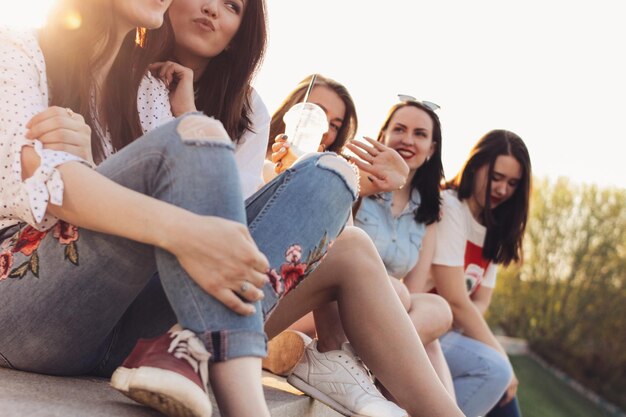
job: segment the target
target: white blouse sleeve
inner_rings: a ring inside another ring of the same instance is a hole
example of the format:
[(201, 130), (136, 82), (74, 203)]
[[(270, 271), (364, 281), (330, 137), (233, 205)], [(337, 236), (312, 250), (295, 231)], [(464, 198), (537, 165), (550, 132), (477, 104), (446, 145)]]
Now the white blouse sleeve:
[[(39, 140), (26, 139), (26, 123), (34, 116), (48, 107), (48, 89), (43, 55), (37, 42), (34, 32), (19, 32), (0, 27), (0, 88), (2, 92), (0, 103), (0, 171), (2, 178), (0, 185), (0, 229), (21, 222), (26, 222), (40, 230), (47, 230), (55, 224), (58, 219), (46, 214), (48, 204), (61, 205), (63, 200), (63, 182), (57, 166), (68, 161), (81, 161), (90, 166), (88, 162), (68, 153), (43, 148)], [(31, 177), (22, 182), (21, 150), (25, 146), (32, 146), (41, 159), (40, 165)]]
[(175, 118), (172, 113), (169, 98), (169, 91), (163, 82), (154, 77), (149, 71), (141, 81), (137, 98), (137, 104), (140, 121), (142, 128), (144, 134), (161, 125)]
[(269, 141), (270, 117), (268, 110), (260, 96), (255, 90), (253, 90), (251, 103), (252, 111), (252, 131), (246, 131), (242, 136), (237, 146), (235, 156), (242, 186), (242, 190), (244, 198), (248, 198), (264, 185), (262, 173), (266, 150)]
[(437, 265), (452, 266), (459, 266), (464, 267), (465, 263), (464, 257), (467, 238), (466, 223), (462, 204), (458, 199), (454, 193), (444, 191), (443, 196), (442, 213), (442, 217), (436, 226), (437, 240), (436, 238), (435, 252), (432, 263)]

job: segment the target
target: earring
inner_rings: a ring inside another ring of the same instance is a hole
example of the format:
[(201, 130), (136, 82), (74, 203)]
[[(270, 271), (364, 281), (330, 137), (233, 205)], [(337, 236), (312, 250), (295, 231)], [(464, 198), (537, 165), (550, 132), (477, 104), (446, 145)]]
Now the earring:
[(145, 28), (138, 27), (136, 29), (135, 44), (143, 48), (145, 46), (146, 40), (147, 29)]

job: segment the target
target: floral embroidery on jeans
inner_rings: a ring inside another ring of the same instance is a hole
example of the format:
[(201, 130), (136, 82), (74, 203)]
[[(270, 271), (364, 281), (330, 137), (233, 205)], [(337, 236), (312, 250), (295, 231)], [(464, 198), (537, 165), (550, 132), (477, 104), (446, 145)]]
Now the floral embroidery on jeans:
[(296, 244), (289, 246), (285, 253), (285, 262), (279, 268), (280, 273), (273, 269), (269, 271), (270, 282), (276, 293), (280, 296), (284, 296), (292, 290), (312, 271), (313, 271), (326, 255), (327, 251), (332, 245), (332, 241), (328, 242), (326, 233), (314, 250), (310, 252), (305, 261), (301, 263), (302, 255), (302, 249), (300, 245)]
[[(11, 238), (2, 243), (0, 250), (0, 281), (9, 278), (14, 278), (21, 279), (30, 271), (37, 279), (39, 276), (39, 257), (37, 251), (40, 244), (50, 231), (39, 231), (31, 226), (26, 226)], [(58, 239), (59, 243), (65, 246), (65, 259), (67, 259), (73, 264), (78, 266), (78, 253), (76, 242), (79, 236), (77, 227), (63, 221), (59, 221), (52, 230), (54, 238)], [(20, 253), (28, 257), (26, 261), (13, 269), (14, 255)]]
[(5, 280), (8, 276), (13, 263), (13, 254), (9, 251), (5, 251), (6, 248), (2, 247), (0, 251), (0, 281)]
[(77, 266), (79, 265), (79, 260), (76, 242), (79, 236), (77, 227), (71, 224), (61, 221), (59, 221), (55, 226), (53, 232), (53, 236), (59, 240), (62, 245), (66, 245), (65, 250), (65, 259), (68, 259), (73, 264)]

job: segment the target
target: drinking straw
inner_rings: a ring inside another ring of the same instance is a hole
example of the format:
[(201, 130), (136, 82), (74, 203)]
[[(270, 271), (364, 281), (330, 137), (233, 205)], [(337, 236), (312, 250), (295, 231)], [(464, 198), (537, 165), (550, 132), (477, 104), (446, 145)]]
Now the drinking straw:
[(316, 80), (317, 74), (313, 74), (312, 78), (310, 82), (304, 97), (303, 103), (306, 103), (308, 100), (309, 95)]
[[(309, 84), (304, 98), (303, 103), (306, 103), (308, 100), (308, 98), (315, 82), (317, 75), (318, 74), (313, 74), (313, 75)], [(299, 131), (302, 121), (302, 114), (304, 111), (304, 106), (302, 106), (298, 117), (298, 121), (294, 130), (294, 136), (296, 136), (298, 131)]]

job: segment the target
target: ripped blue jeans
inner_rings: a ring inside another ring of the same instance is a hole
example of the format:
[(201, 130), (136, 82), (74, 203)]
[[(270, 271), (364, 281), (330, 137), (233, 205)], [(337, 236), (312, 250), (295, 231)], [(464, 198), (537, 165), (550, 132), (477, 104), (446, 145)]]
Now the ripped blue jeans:
[[(27, 225), (3, 231), (0, 249), (4, 270), (0, 272), (0, 366), (57, 375), (80, 374), (109, 375), (126, 357), (138, 339), (159, 336), (177, 322), (197, 333), (212, 354), (212, 360), (221, 361), (243, 356), (265, 356), (266, 338), (263, 328), (264, 319), (282, 297), (296, 286), (321, 261), (328, 247), (344, 227), (357, 192), (357, 178), (351, 167), (332, 153), (316, 154), (303, 160), (265, 186), (243, 204), (233, 147), (229, 140), (202, 137), (204, 116), (193, 114), (176, 119), (148, 133), (109, 158), (97, 168), (100, 173), (125, 187), (202, 215), (216, 216), (247, 224), (257, 245), (270, 261), (270, 283), (264, 287), (265, 298), (256, 305), (257, 314), (244, 317), (233, 312), (198, 286), (186, 273), (173, 255), (161, 249), (126, 239), (76, 227), (63, 222), (47, 232), (39, 232)], [(220, 236), (226, 246), (229, 236)]]

